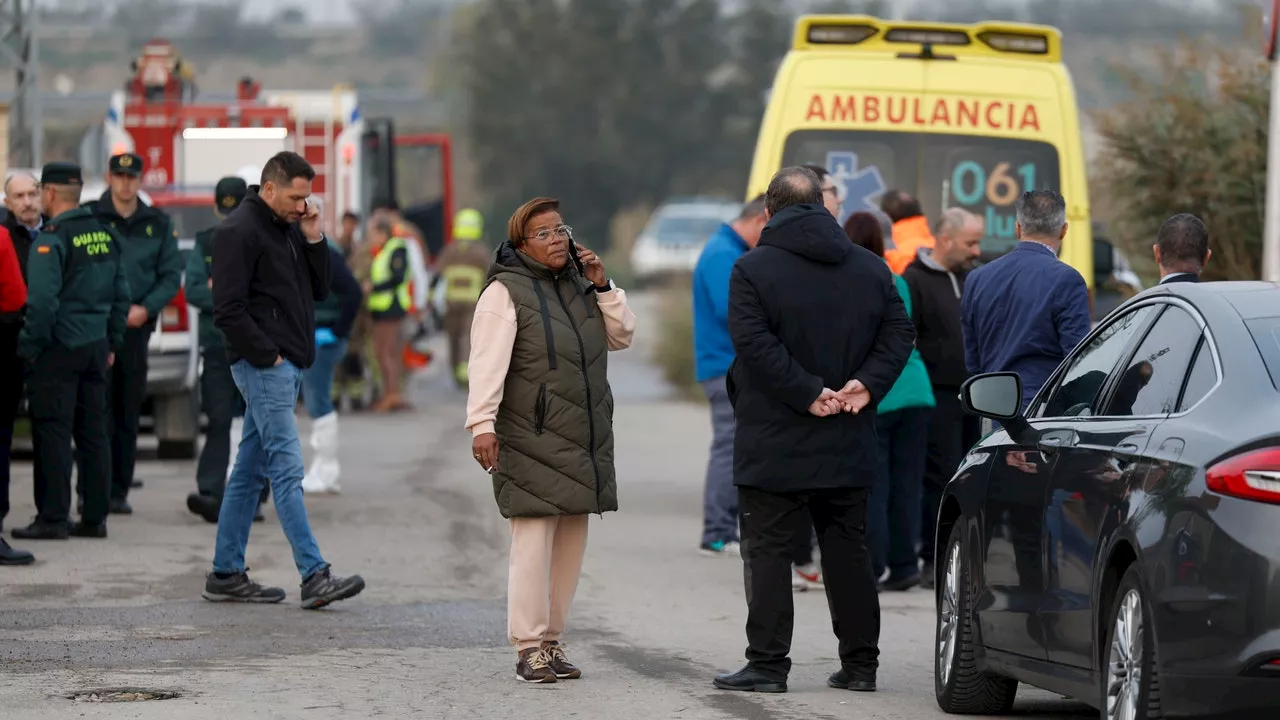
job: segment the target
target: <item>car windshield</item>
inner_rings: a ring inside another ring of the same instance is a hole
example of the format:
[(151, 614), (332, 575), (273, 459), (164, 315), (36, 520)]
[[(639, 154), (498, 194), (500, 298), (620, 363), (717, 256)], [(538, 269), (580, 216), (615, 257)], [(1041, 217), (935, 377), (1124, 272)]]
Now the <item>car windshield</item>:
[(705, 243), (720, 226), (735, 215), (734, 211), (727, 210), (717, 214), (710, 213), (694, 215), (678, 214), (669, 214), (658, 217), (652, 227), (651, 234), (659, 244), (677, 244), (681, 245)]
[(1014, 203), (1021, 193), (1030, 189), (1060, 189), (1059, 157), (1053, 145), (1035, 141), (957, 135), (885, 132), (802, 130), (789, 135), (783, 157), (785, 166), (815, 163), (825, 166), (845, 189), (842, 222), (852, 212), (877, 208), (880, 194), (893, 187), (914, 194), (931, 222), (947, 207), (961, 207), (983, 218), (986, 231), (981, 247), (985, 256), (999, 255), (1016, 245)]
[(156, 208), (171, 216), (173, 223), (173, 227), (179, 238), (192, 238), (199, 231), (215, 226), (220, 223), (221, 219), (211, 205), (178, 205), (160, 206)]

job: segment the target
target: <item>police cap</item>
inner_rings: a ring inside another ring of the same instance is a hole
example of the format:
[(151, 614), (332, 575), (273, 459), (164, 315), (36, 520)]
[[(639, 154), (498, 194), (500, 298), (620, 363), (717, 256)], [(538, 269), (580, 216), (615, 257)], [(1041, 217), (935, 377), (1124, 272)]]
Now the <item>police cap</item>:
[(143, 161), (141, 156), (130, 152), (114, 154), (110, 159), (109, 164), (109, 172), (112, 174), (124, 174), (137, 176), (141, 174), (143, 170)]
[(215, 187), (215, 202), (218, 211), (226, 213), (236, 208), (248, 193), (248, 185), (244, 179), (236, 176), (228, 176), (219, 180)]
[(74, 163), (64, 162), (51, 162), (44, 165), (41, 175), (41, 184), (56, 185), (83, 185), (81, 168)]

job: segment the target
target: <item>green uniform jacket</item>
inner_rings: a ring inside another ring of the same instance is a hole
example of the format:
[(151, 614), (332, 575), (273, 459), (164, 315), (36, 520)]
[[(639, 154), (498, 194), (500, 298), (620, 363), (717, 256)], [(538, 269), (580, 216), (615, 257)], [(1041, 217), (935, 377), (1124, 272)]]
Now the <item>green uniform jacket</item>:
[(124, 239), (125, 268), (133, 295), (131, 301), (146, 308), (150, 323), (154, 323), (164, 308), (176, 295), (181, 285), (183, 264), (172, 222), (168, 215), (139, 201), (137, 211), (127, 220), (117, 213), (108, 191), (99, 200), (85, 204), (100, 221), (116, 230)]
[(107, 338), (113, 351), (122, 345), (131, 298), (124, 265), (123, 243), (119, 236), (99, 222), (88, 209), (79, 208), (59, 214), (44, 226), (32, 248), (28, 262), (29, 289), (25, 323), (19, 337), (19, 353), (29, 360), (34, 360), (56, 341), (71, 350)]
[[(912, 408), (935, 407), (935, 401), (928, 372), (919, 351), (913, 348), (906, 364), (898, 379), (877, 407), (877, 413), (885, 413)], [(895, 274), (893, 278), (897, 289), (904, 302), (907, 315), (911, 317), (911, 299), (908, 285), (902, 277)]]
[(199, 310), (199, 342), (202, 347), (210, 348), (225, 347), (225, 334), (214, 325), (213, 306), (213, 293), (208, 283), (211, 273), (214, 235), (216, 228), (210, 228), (199, 232), (195, 235), (195, 247), (187, 257), (185, 286), (187, 302)]
[(590, 514), (618, 510), (614, 463), (613, 400), (607, 376), (608, 345), (603, 317), (590, 284), (572, 266), (555, 274), (504, 242), (497, 252), (486, 283), (501, 282), (510, 293), (516, 310), (518, 329), (494, 429), (500, 446), (499, 469), (493, 476), (495, 496), (502, 515), (507, 518)]

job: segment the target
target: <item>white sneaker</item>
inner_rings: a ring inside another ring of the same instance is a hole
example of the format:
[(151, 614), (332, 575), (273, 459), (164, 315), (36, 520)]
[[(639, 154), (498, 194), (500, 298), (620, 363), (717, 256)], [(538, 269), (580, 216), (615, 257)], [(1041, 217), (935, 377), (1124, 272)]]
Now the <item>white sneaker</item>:
[(698, 551), (702, 554), (711, 557), (740, 557), (741, 554), (739, 542), (719, 542), (702, 545)]
[(820, 590), (824, 589), (821, 571), (815, 564), (808, 564), (801, 566), (794, 566), (792, 580), (792, 588), (797, 591)]

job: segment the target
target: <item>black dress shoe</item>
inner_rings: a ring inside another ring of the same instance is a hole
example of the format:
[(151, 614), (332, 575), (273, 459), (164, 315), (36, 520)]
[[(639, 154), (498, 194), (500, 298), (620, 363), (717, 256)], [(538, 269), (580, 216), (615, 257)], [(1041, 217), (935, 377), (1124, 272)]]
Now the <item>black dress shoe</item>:
[(25, 528), (14, 528), (10, 534), (16, 539), (35, 540), (65, 540), (70, 536), (67, 522), (48, 522), (38, 518)]
[(26, 551), (15, 549), (2, 539), (0, 539), (0, 566), (13, 566), (28, 565), (33, 563), (35, 559), (33, 554)]
[(102, 539), (107, 538), (107, 527), (105, 523), (93, 524), (87, 523), (82, 520), (74, 525), (70, 530), (70, 535), (79, 538)]
[(144, 487), (144, 482), (139, 479), (135, 479), (131, 481), (130, 487), (133, 489), (138, 489)]
[(133, 514), (133, 509), (126, 499), (111, 499), (108, 508), (110, 514), (129, 515)]
[(876, 692), (876, 680), (874, 672), (869, 674), (865, 673), (853, 674), (841, 669), (829, 677), (828, 686), (834, 688), (862, 692)]
[(207, 522), (215, 525), (218, 521), (221, 503), (221, 499), (211, 495), (204, 495), (197, 493), (192, 493), (187, 496), (187, 507), (193, 513), (200, 516)]
[(713, 685), (719, 689), (750, 692), (777, 693), (787, 693), (787, 686), (786, 682), (763, 676), (748, 665), (736, 672), (717, 675), (713, 681)]

